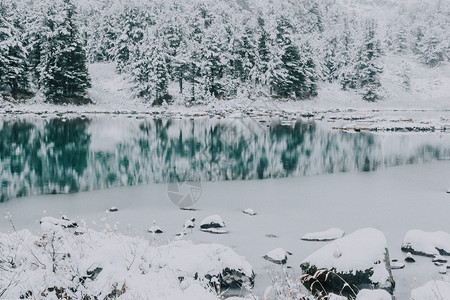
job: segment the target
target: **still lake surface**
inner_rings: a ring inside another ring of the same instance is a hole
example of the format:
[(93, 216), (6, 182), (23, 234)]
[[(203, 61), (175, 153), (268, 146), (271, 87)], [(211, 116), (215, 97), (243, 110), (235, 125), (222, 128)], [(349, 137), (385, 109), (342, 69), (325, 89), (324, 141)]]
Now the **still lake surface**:
[(210, 181), (243, 180), (289, 177), (353, 171), (365, 172), (393, 166), (426, 162), (450, 157), (450, 135), (445, 133), (384, 134), (362, 133), (352, 133), (334, 130), (324, 122), (307, 119), (284, 119), (279, 117), (262, 119), (242, 118), (228, 118), (222, 119), (207, 117), (191, 119), (159, 119), (131, 116), (99, 116), (88, 117), (7, 117), (0, 120), (0, 201), (21, 197), (42, 194), (69, 193), (102, 189), (120, 186), (130, 186), (151, 183), (161, 183), (186, 180), (193, 181)]

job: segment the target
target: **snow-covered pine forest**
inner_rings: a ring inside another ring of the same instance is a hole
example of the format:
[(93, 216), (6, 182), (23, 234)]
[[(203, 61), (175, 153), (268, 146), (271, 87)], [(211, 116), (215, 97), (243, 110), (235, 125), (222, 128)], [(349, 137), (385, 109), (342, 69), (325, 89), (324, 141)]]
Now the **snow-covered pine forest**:
[(98, 62), (114, 62), (117, 71), (130, 81), (135, 97), (152, 105), (170, 104), (176, 99), (187, 106), (206, 104), (218, 100), (226, 100), (238, 97), (250, 100), (260, 98), (301, 100), (318, 96), (322, 84), (334, 83), (342, 89), (358, 94), (362, 100), (375, 101), (389, 94), (379, 78), (383, 71), (383, 58), (389, 56), (403, 62), (400, 76), (404, 90), (410, 89), (411, 62), (434, 68), (450, 60), (450, 6), (441, 0), (423, 2), (381, 3), (387, 7), (392, 6), (392, 11), (380, 17), (363, 10), (353, 8), (358, 1), (306, 0), (299, 1), (243, 0), (216, 1), (208, 0), (183, 1), (175, 0), (130, 1), (110, 0), (30, 0), (0, 0), (0, 97), (12, 101), (25, 101), (38, 95), (50, 103), (69, 103), (82, 104), (91, 102), (85, 91), (91, 86), (88, 64)]

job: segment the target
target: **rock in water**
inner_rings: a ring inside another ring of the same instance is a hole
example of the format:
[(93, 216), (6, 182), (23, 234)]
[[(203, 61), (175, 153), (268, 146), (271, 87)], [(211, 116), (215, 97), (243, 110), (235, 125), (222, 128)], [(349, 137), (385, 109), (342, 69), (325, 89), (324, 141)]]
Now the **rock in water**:
[(191, 219), (186, 221), (184, 225), (184, 229), (193, 229), (195, 227), (195, 223), (194, 223), (196, 219), (195, 218), (191, 218)]
[(320, 232), (308, 233), (302, 236), (301, 239), (307, 241), (329, 241), (337, 239), (342, 237), (345, 233), (342, 229), (336, 228), (330, 228), (330, 229)]
[(446, 259), (440, 255), (435, 256), (432, 260), (432, 262), (437, 263), (447, 263), (447, 259)]
[(302, 277), (303, 284), (314, 293), (323, 293), (327, 294), (332, 293), (341, 294), (345, 296), (355, 297), (358, 290), (366, 288), (373, 289), (373, 288), (382, 289), (392, 293), (395, 287), (395, 283), (392, 276), (388, 249), (385, 237), (381, 231), (371, 228), (367, 228), (356, 231), (345, 237), (336, 240), (326, 245), (312, 254), (303, 261), (300, 266), (304, 274)]
[(419, 230), (411, 230), (405, 235), (404, 240), (401, 247), (402, 251), (411, 253), (416, 255), (420, 255), (430, 257), (434, 257), (438, 255), (445, 255), (450, 256), (450, 235), (446, 232), (441, 231), (433, 232), (427, 232)]
[(392, 297), (387, 291), (379, 289), (363, 289), (359, 291), (357, 295), (356, 300), (392, 300)]
[(156, 225), (156, 221), (153, 221), (153, 226), (148, 229), (148, 232), (153, 233), (159, 234), (163, 233), (162, 229), (158, 226)]
[(201, 222), (200, 229), (202, 231), (211, 233), (220, 234), (228, 233), (228, 232), (225, 228), (225, 224), (222, 219), (219, 215), (213, 215), (206, 218)]
[(242, 211), (244, 212), (242, 213), (250, 215), (251, 216), (257, 215), (257, 214), (253, 209), (249, 208), (246, 209)]
[(286, 264), (287, 260), (287, 255), (292, 253), (290, 253), (288, 252), (282, 248), (277, 248), (273, 250), (268, 252), (263, 258), (267, 260), (276, 264)]
[(149, 228), (148, 231), (148, 232), (153, 233), (159, 234), (163, 233), (162, 229), (160, 227), (156, 226), (153, 226)]
[(200, 228), (204, 229), (213, 228), (221, 228), (225, 227), (225, 224), (222, 219), (219, 215), (213, 215), (204, 219), (201, 223)]
[(415, 260), (410, 252), (408, 252), (405, 259), (406, 262), (413, 263), (415, 262)]
[(398, 262), (398, 260), (397, 259), (393, 259), (391, 262), (391, 269), (402, 269), (406, 266), (404, 265), (406, 264)]

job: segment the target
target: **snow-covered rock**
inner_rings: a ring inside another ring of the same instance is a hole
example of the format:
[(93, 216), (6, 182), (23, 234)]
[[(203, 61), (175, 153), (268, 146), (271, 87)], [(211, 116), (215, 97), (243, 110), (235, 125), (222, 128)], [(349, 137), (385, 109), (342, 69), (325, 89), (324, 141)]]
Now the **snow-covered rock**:
[(193, 229), (195, 227), (195, 223), (194, 223), (196, 219), (195, 218), (191, 218), (191, 219), (185, 221), (184, 228), (185, 229)]
[[(385, 236), (381, 231), (371, 228), (367, 228), (356, 231), (345, 237), (336, 240), (326, 245), (306, 258), (301, 264), (302, 269), (304, 274), (302, 278), (303, 284), (309, 289), (316, 291), (321, 291), (322, 286), (327, 294), (331, 292), (344, 295), (355, 296), (358, 289), (369, 288), (376, 288), (385, 289), (392, 294), (395, 284), (391, 272), (390, 261)], [(320, 284), (312, 284), (318, 281)]]
[(436, 255), (432, 260), (432, 262), (439, 263), (447, 263), (448, 260), (442, 256), (440, 255)]
[(201, 221), (200, 228), (204, 229), (213, 228), (220, 228), (225, 227), (225, 224), (221, 217), (218, 215), (213, 215), (206, 217), (202, 222)]
[(118, 208), (116, 207), (111, 207), (109, 210), (109, 212), (117, 212), (118, 210)]
[(405, 236), (401, 247), (402, 251), (411, 253), (417, 255), (421, 255), (431, 257), (438, 255), (450, 255), (450, 234), (446, 232), (441, 231), (431, 232), (427, 232), (420, 230), (410, 230)]
[(265, 255), (262, 257), (265, 259), (276, 264), (286, 264), (288, 258), (287, 257), (288, 253), (289, 255), (290, 253), (282, 248), (277, 248), (271, 251), (270, 251)]
[(248, 208), (246, 209), (244, 209), (243, 212), (245, 214), (247, 214), (251, 216), (257, 215), (256, 211), (252, 210), (254, 209)]
[(395, 259), (396, 260), (392, 260), (390, 266), (391, 264), (391, 268), (392, 270), (395, 269), (403, 269), (405, 266), (405, 264), (400, 262), (399, 261)]
[(220, 216), (218, 215), (211, 215), (203, 220), (201, 223), (200, 228), (201, 231), (218, 234), (223, 234), (228, 232), (224, 227), (226, 226), (224, 222)]
[(450, 282), (448, 282), (437, 280), (433, 280), (428, 282), (424, 285), (411, 291), (411, 299), (416, 300), (450, 300)]
[(158, 247), (159, 256), (155, 256), (151, 263), (160, 267), (166, 266), (179, 273), (178, 278), (195, 278), (211, 280), (214, 276), (218, 279), (222, 288), (235, 287), (241, 287), (245, 282), (253, 286), (255, 275), (251, 266), (245, 259), (234, 252), (231, 248), (218, 244), (194, 244), (190, 241), (186, 241), (180, 240), (165, 246)]
[(359, 291), (357, 295), (356, 300), (392, 300), (392, 297), (387, 291), (379, 289), (373, 289), (375, 290), (369, 289), (363, 289)]
[(415, 260), (411, 253), (409, 251), (406, 255), (405, 260), (406, 262), (413, 263), (415, 262)]
[(159, 234), (163, 233), (163, 231), (160, 227), (156, 225), (156, 221), (153, 221), (153, 226), (151, 226), (148, 230), (149, 233), (156, 234), (154, 233)]
[(148, 229), (149, 234), (150, 233), (155, 233), (159, 234), (163, 233), (162, 229), (158, 226), (154, 225), (152, 226)]
[(58, 228), (74, 228), (78, 227), (78, 224), (65, 218), (58, 219), (53, 217), (45, 217), (41, 218), (40, 223), (42, 230), (47, 231), (53, 230)]
[(307, 241), (329, 241), (337, 239), (342, 237), (345, 233), (342, 229), (336, 228), (331, 228), (324, 231), (320, 232), (318, 232), (308, 233), (302, 236), (301, 239)]

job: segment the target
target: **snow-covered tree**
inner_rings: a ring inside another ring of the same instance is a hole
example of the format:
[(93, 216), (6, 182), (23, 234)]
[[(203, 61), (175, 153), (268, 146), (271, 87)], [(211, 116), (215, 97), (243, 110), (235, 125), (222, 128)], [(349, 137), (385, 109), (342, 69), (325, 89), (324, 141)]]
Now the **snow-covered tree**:
[(83, 47), (75, 20), (75, 6), (71, 0), (63, 0), (59, 7), (48, 7), (47, 16), (43, 25), (45, 31), (44, 34), (41, 52), (41, 57), (39, 66), (40, 72), (40, 86), (47, 100), (56, 103), (84, 103), (89, 101), (85, 96), (86, 91), (90, 86), (90, 78), (88, 72), (86, 54)]
[(155, 37), (153, 37), (151, 32), (149, 32), (144, 39), (145, 41), (139, 50), (140, 56), (132, 66), (131, 70), (132, 70), (131, 74), (134, 92), (137, 96), (142, 98), (153, 105), (160, 105), (166, 102), (170, 102), (171, 98), (168, 92), (169, 76), (167, 68), (167, 63), (162, 49)]
[(374, 21), (367, 21), (365, 29), (365, 34), (363, 43), (359, 50), (358, 59), (356, 66), (356, 73), (360, 89), (361, 87), (362, 98), (367, 101), (375, 101), (381, 97), (381, 84), (379, 75), (382, 73), (382, 67), (380, 64), (379, 60), (381, 53), (380, 42), (375, 35), (375, 25)]
[(27, 52), (20, 39), (20, 32), (8, 19), (6, 8), (2, 5), (0, 5), (0, 92), (6, 92), (11, 94), (13, 98), (29, 93), (29, 84), (28, 67), (26, 58)]

